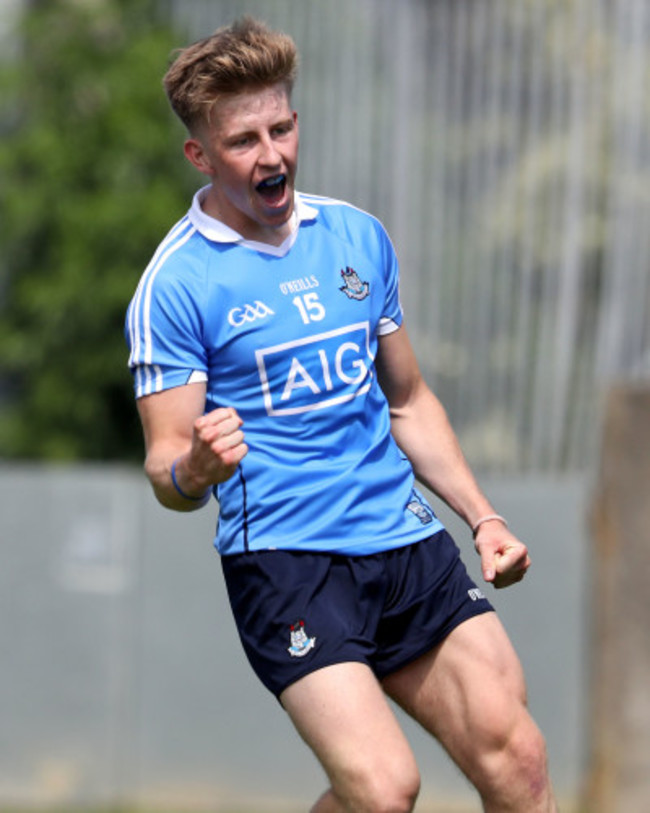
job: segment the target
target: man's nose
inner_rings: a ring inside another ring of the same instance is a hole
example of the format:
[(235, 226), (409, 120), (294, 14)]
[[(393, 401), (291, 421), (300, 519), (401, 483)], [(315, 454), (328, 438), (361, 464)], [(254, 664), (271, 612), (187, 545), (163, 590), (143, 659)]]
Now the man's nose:
[(270, 134), (266, 134), (261, 140), (260, 163), (270, 166), (276, 166), (281, 163), (281, 156)]

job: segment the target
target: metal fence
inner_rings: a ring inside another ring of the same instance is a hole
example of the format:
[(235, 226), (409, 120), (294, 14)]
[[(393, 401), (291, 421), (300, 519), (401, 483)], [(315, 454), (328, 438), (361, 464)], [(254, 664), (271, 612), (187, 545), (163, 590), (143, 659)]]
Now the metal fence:
[(595, 460), (603, 391), (615, 380), (650, 376), (650, 93), (650, 4), (642, 0), (234, 0), (186, 0), (172, 4), (170, 15), (191, 40), (247, 12), (293, 34), (303, 59), (295, 96), (302, 136), (299, 186), (307, 191), (343, 198), (378, 215), (389, 229), (402, 261), (402, 297), (410, 330), (426, 377), (444, 402), (473, 466), (492, 473), (555, 472), (588, 468)]

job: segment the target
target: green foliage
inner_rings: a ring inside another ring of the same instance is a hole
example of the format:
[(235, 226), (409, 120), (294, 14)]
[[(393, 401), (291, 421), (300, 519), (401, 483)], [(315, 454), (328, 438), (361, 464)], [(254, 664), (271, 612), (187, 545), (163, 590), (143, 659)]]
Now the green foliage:
[(181, 154), (183, 133), (168, 107), (160, 82), (173, 48), (180, 40), (156, 18), (155, 5), (148, 0), (49, 0), (26, 14), (16, 57), (2, 65), (0, 72), (0, 387), (0, 454), (5, 457), (51, 459), (142, 459), (142, 444), (123, 338), (124, 312), (142, 271), (163, 234), (186, 209), (189, 195), (196, 182)]

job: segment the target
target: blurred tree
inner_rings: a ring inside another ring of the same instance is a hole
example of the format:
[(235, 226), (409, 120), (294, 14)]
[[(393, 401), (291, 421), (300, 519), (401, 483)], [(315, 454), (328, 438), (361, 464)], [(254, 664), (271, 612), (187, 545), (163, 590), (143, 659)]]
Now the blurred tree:
[(160, 82), (173, 46), (179, 44), (150, 0), (52, 0), (32, 4), (21, 26), (17, 55), (0, 68), (0, 399), (0, 455), (6, 458), (73, 459), (142, 459), (142, 442), (126, 362), (123, 323), (126, 305), (149, 258), (168, 227), (184, 213), (196, 182), (181, 154), (182, 133), (167, 105)]

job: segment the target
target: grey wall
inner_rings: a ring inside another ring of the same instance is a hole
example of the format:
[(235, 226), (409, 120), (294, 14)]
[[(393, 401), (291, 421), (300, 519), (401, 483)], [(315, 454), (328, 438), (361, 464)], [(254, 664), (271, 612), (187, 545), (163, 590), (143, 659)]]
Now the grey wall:
[[(217, 555), (211, 544), (217, 509), (212, 506), (194, 515), (175, 514), (158, 507), (138, 469), (90, 467), (32, 468), (5, 464), (0, 467), (0, 535), (4, 561), (0, 573), (0, 804), (133, 801), (180, 810), (193, 805), (224, 811), (229, 803), (252, 803), (253, 809), (303, 810), (325, 785), (320, 769), (294, 733), (279, 706), (249, 671), (231, 623)], [(585, 736), (584, 719), (587, 545), (584, 524), (588, 487), (584, 477), (492, 480), (483, 484), (497, 506), (531, 547), (534, 567), (523, 585), (491, 595), (520, 653), (529, 681), (531, 707), (547, 736), (555, 782), (563, 798), (574, 799), (581, 781)], [(445, 799), (445, 812), (453, 801), (472, 804), (473, 795), (436, 746), (406, 721), (424, 777), (422, 802)], [(478, 578), (477, 563), (467, 532), (452, 519), (447, 523), (467, 553), (466, 560)]]

